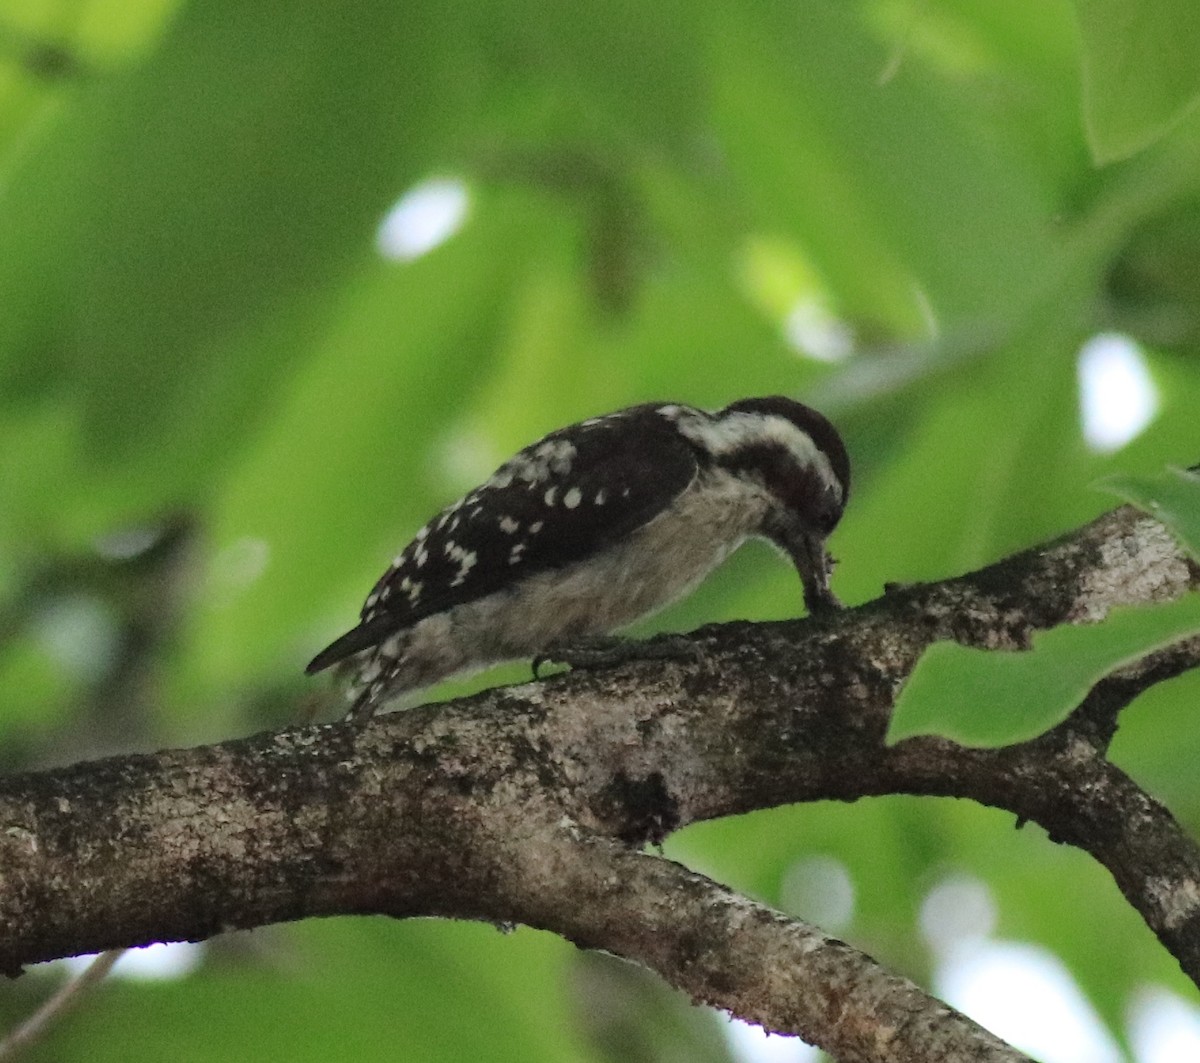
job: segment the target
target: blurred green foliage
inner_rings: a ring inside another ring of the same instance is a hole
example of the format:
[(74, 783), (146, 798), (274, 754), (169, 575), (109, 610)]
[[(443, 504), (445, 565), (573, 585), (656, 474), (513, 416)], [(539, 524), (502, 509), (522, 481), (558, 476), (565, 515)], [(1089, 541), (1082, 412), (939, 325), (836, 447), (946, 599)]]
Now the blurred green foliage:
[[(299, 676), (307, 656), (348, 623), (381, 567), (424, 519), (521, 444), (577, 417), (657, 397), (715, 405), (746, 394), (783, 392), (818, 403), (844, 428), (856, 466), (855, 496), (835, 542), (838, 592), (851, 603), (877, 596), (884, 582), (943, 578), (1073, 527), (1112, 504), (1088, 485), (1101, 474), (1147, 474), (1200, 460), (1200, 146), (1193, 6), (1184, 0), (1140, 7), (1089, 0), (786, 0), (465, 4), (197, 0), (11, 0), (0, 14), (0, 670), (6, 693), (0, 757), (10, 769), (282, 725), (316, 685)], [(625, 1058), (666, 1059), (689, 1038), (722, 1057), (716, 1019), (669, 995), (622, 1028), (604, 1015), (628, 995), (602, 992), (569, 946), (530, 931), (350, 919), (262, 933), (256, 950), (212, 948), (201, 972), (173, 985), (108, 984), (37, 1051), (46, 1059), (306, 1059), (621, 1059), (612, 1031), (629, 1041)], [(1119, 1037), (1132, 991), (1149, 980), (1193, 993), (1100, 868), (1003, 815), (959, 802), (895, 799), (783, 809), (691, 828), (667, 852), (776, 904), (792, 867), (813, 854), (840, 860), (855, 885), (855, 913), (839, 934), (925, 981), (934, 960), (915, 923), (923, 897), (946, 874), (978, 875), (994, 893), (1000, 936), (1040, 942), (1059, 954)], [(1198, 676), (1156, 689), (1127, 713), (1114, 755), (1193, 829), (1200, 830)], [(1100, 453), (1081, 436), (1077, 355), (1088, 337), (1119, 328), (1140, 344), (1161, 398), (1157, 419), (1127, 447)], [(800, 601), (795, 578), (769, 551), (751, 548), (656, 624), (682, 628), (721, 618), (794, 616)], [(380, 255), (376, 230), (398, 197), (433, 176), (462, 181), (471, 202), (461, 232), (411, 262)], [(47, 990), (48, 972), (6, 989), (0, 1012), (11, 1021)]]
[(1065, 625), (1032, 634), (1032, 646), (1021, 652), (990, 651), (949, 641), (936, 642), (923, 654), (898, 697), (888, 733), (889, 744), (914, 735), (939, 734), (966, 745), (999, 747), (1033, 739), (1066, 719), (1101, 679), (1155, 651), (1200, 633), (1200, 594), (1190, 593), (1170, 603), (1114, 609), (1101, 623), (1084, 626)]
[(1129, 5), (1117, 0), (1076, 0), (1082, 43), (1085, 124), (1094, 156), (1102, 163), (1123, 159), (1158, 139), (1180, 117), (1195, 105), (1200, 89), (1200, 10), (1188, 0), (1160, 0), (1154, 4)]

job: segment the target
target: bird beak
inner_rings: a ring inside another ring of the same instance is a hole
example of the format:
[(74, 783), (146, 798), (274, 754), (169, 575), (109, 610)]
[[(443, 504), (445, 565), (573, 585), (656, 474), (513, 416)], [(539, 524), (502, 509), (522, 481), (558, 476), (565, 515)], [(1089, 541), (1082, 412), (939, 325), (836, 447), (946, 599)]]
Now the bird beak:
[(800, 531), (788, 537), (785, 548), (797, 570), (802, 581), (805, 604), (810, 615), (843, 607), (830, 588), (829, 583), (834, 561), (826, 550), (824, 538), (816, 534)]

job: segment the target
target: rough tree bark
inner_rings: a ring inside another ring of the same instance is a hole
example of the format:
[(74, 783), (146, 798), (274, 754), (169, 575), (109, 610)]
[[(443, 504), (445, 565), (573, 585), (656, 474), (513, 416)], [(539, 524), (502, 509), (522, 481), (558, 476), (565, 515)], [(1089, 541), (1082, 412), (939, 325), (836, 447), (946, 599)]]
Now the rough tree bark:
[(1025, 1058), (965, 1018), (844, 944), (639, 848), (690, 822), (793, 802), (893, 793), (954, 795), (1009, 810), (1096, 857), (1191, 978), (1200, 984), (1200, 850), (1165, 809), (1105, 758), (1119, 712), (1140, 690), (1200, 663), (1200, 638), (1176, 645), (1102, 681), (1068, 721), (1034, 741), (999, 750), (971, 750), (940, 739), (913, 739), (887, 749), (882, 741), (895, 695), (926, 645), (944, 637), (986, 647), (1021, 649), (1035, 629), (1098, 620), (1116, 605), (1170, 600), (1200, 586), (1200, 572), (1158, 523), (1124, 507), (1065, 538), (959, 579), (900, 590), (828, 619), (713, 626), (690, 635), (699, 651), (694, 661), (630, 661), (603, 671), (575, 673), (379, 719), (359, 732), (339, 724), (268, 733), (203, 748), (121, 757), (0, 780), (0, 968), (14, 976), (25, 963), (158, 940), (199, 940), (228, 929), (334, 913), (429, 915), (525, 923), (642, 963), (697, 999), (820, 1045), (844, 1063), (855, 1061), (1007, 1061)]

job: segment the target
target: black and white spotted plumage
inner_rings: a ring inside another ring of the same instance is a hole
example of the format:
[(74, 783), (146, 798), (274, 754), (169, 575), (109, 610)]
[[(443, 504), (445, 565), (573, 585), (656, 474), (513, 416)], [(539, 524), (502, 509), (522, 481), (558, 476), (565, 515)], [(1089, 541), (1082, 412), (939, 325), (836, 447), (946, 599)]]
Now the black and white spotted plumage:
[(849, 464), (840, 436), (820, 414), (789, 399), (747, 399), (713, 413), (677, 404), (643, 404), (554, 431), (518, 453), (480, 486), (436, 515), (398, 556), (367, 597), (359, 625), (326, 648), (307, 667), (310, 674), (352, 657), (356, 668), (354, 715), (368, 715), (389, 698), (503, 660), (525, 657), (627, 625), (687, 592), (749, 535), (765, 536), (785, 549), (800, 568), (810, 609), (832, 602), (823, 540), (841, 516), (849, 486)]

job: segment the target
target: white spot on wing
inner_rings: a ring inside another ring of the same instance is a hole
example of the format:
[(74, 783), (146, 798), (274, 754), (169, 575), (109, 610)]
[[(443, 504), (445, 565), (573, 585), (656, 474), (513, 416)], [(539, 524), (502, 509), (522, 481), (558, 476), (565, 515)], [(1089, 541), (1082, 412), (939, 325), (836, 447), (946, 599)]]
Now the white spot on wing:
[(568, 509), (573, 509), (577, 507), (582, 500), (582, 493), (578, 487), (571, 487), (565, 494), (563, 500), (564, 506)]
[(544, 526), (544, 521), (534, 521), (529, 527), (529, 532), (532, 534), (536, 534), (541, 531)]
[(446, 544), (445, 552), (447, 557), (459, 563), (459, 570), (451, 581), (451, 586), (458, 586), (465, 582), (467, 575), (478, 559), (476, 552), (467, 549), (451, 541)]
[(523, 553), (528, 545), (525, 540), (516, 544), (511, 548), (509, 558), (509, 564), (513, 565), (519, 562)]
[(569, 473), (572, 462), (577, 452), (573, 444), (566, 440), (561, 438), (546, 441), (539, 445), (536, 451), (537, 456), (542, 459), (545, 466), (551, 471), (559, 476), (563, 476)]
[(594, 504), (598, 506), (603, 505), (606, 500), (606, 493), (604, 489), (600, 489), (595, 496), (594, 500)]
[(544, 462), (536, 462), (527, 458), (522, 458), (518, 460), (514, 458), (516, 475), (522, 480), (532, 485), (549, 476), (549, 471)]
[(510, 516), (506, 515), (499, 520), (499, 526), (502, 531), (508, 534), (514, 534), (519, 528), (519, 523)]
[(544, 493), (543, 500), (546, 506), (554, 506), (557, 491), (557, 487), (553, 486)]

